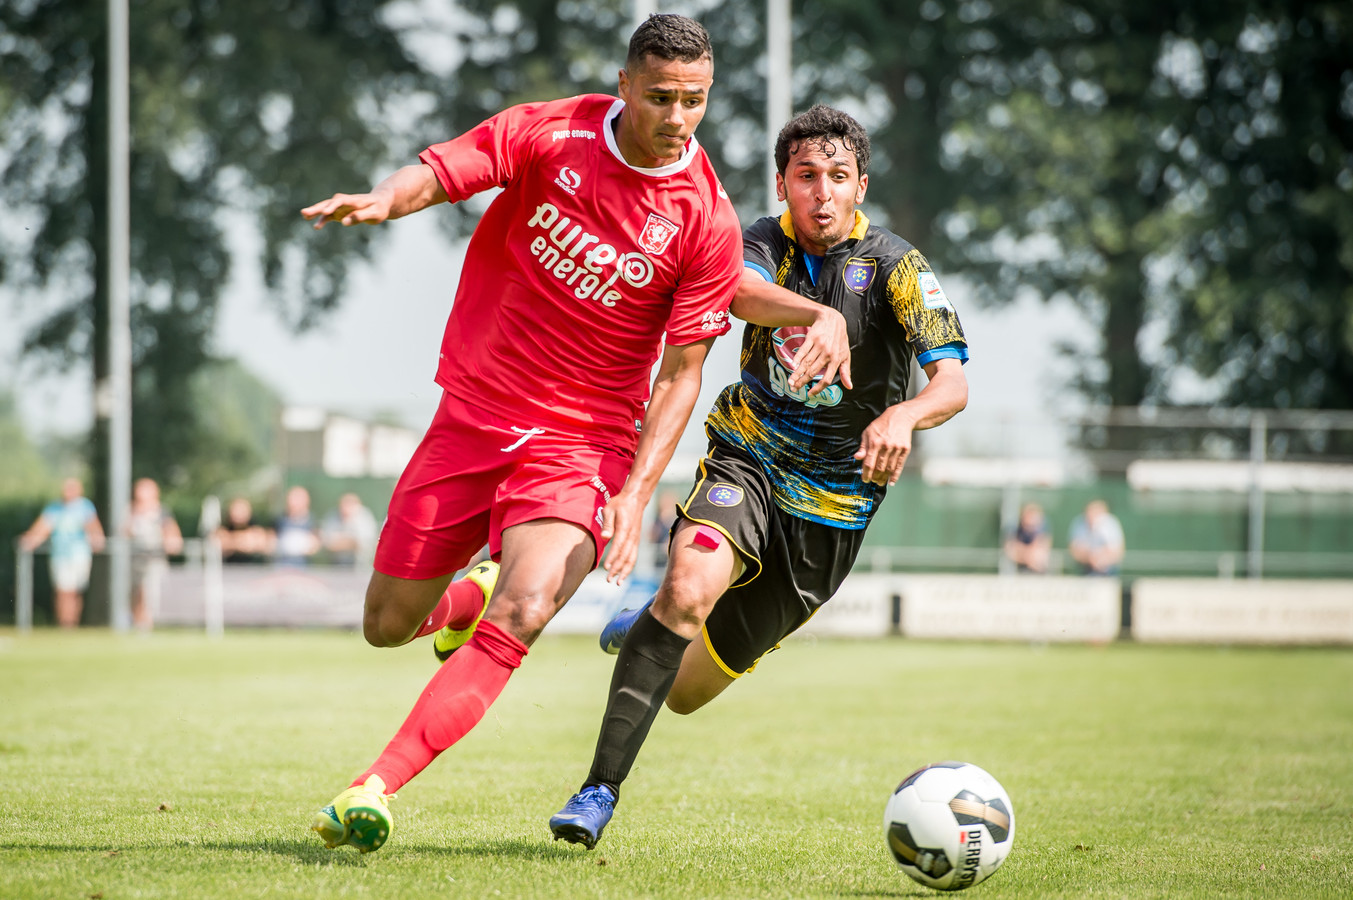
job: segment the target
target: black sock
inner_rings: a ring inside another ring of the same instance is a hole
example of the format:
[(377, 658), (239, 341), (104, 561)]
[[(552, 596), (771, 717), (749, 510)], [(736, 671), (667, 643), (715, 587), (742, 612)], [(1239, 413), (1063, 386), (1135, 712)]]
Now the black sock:
[(691, 640), (674, 633), (645, 610), (636, 620), (619, 651), (613, 674), (607, 707), (587, 784), (605, 784), (618, 798), (620, 785), (626, 778), (652, 725), (674, 682), (684, 653)]

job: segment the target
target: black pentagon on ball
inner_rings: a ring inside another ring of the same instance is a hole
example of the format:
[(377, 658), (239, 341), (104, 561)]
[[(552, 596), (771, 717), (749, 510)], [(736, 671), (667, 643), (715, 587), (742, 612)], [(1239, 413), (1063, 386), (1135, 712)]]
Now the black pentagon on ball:
[(889, 824), (888, 841), (890, 850), (898, 863), (915, 868), (932, 878), (939, 879), (953, 869), (948, 858), (942, 849), (920, 847), (904, 823), (894, 822)]
[[(958, 824), (965, 826), (974, 825), (984, 825), (995, 842), (1000, 843), (1006, 840), (1009, 834), (1010, 814), (1003, 801), (999, 798), (987, 800), (970, 791), (964, 790), (955, 797), (954, 801), (967, 801), (967, 804), (951, 802), (950, 807)], [(983, 814), (971, 814), (963, 810), (965, 806), (983, 808)]]

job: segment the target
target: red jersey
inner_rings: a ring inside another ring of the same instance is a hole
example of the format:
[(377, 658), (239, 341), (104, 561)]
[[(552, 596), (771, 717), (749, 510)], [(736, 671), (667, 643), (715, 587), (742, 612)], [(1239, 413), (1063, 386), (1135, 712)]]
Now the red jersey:
[(634, 450), (652, 375), (664, 341), (679, 346), (723, 334), (729, 329), (728, 309), (742, 268), (741, 230), (734, 211), (707, 158), (692, 136), (680, 160), (662, 168), (636, 168), (625, 162), (616, 144), (612, 125), (624, 102), (604, 95), (588, 95), (511, 107), (457, 138), (428, 148), (418, 158), (431, 167), (453, 203), (494, 186), (503, 188), (483, 216), (470, 242), (441, 349), (437, 382), (450, 393), (529, 428), (538, 426)]

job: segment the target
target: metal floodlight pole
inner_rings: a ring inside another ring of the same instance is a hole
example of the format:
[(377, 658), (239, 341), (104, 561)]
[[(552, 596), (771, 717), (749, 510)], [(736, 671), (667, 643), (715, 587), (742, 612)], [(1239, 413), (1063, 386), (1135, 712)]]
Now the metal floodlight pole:
[(129, 79), (129, 23), (128, 0), (108, 0), (109, 71), (108, 76), (109, 152), (108, 223), (109, 355), (110, 369), (107, 388), (109, 423), (109, 494), (113, 508), (106, 511), (109, 523), (111, 625), (116, 631), (127, 631), (131, 628), (129, 543), (123, 534), (131, 492), (131, 372), (130, 296)]
[[(772, 144), (780, 129), (793, 116), (791, 36), (791, 0), (767, 0), (767, 92), (766, 121), (768, 144)], [(767, 152), (767, 210), (776, 210), (779, 203), (776, 190), (776, 171), (773, 153)]]

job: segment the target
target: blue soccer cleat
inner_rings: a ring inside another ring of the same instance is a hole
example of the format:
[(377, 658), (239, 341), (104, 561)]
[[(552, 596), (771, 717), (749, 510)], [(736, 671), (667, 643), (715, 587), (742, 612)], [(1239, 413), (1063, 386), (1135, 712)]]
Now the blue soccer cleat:
[(551, 817), (549, 824), (556, 841), (562, 839), (572, 843), (582, 843), (588, 851), (593, 849), (601, 837), (602, 832), (612, 817), (617, 798), (606, 785), (587, 785), (571, 798), (560, 811)]
[(650, 597), (648, 601), (636, 609), (625, 609), (616, 614), (603, 628), (600, 634), (599, 642), (602, 650), (607, 653), (613, 655), (617, 654), (627, 635), (637, 619), (652, 603), (654, 598)]

